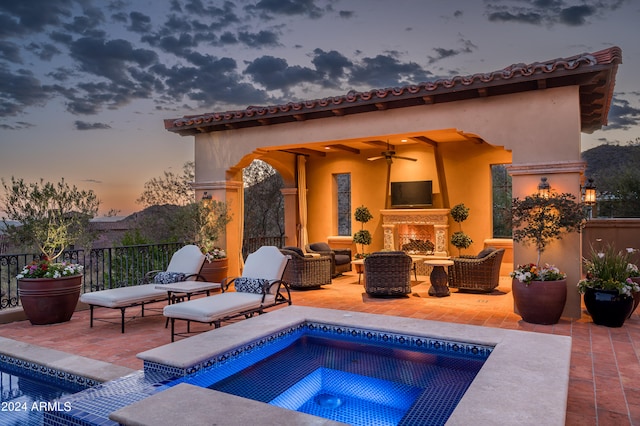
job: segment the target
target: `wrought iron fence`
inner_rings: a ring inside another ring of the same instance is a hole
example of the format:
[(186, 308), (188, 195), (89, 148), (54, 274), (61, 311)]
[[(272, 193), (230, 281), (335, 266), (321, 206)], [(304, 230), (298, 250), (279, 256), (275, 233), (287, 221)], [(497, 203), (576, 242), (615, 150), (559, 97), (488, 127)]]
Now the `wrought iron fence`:
[[(92, 249), (88, 253), (82, 249), (65, 251), (60, 259), (84, 265), (83, 292), (87, 292), (139, 284), (147, 272), (154, 270), (164, 270), (168, 264), (172, 256), (185, 243), (169, 243), (165, 244), (141, 245)], [(9, 254), (0, 256), (0, 310), (18, 306), (20, 303), (18, 295), (16, 275), (27, 265), (40, 257), (36, 254)]]
[[(87, 292), (140, 284), (147, 272), (155, 270), (165, 270), (172, 256), (185, 243), (168, 243), (91, 249), (88, 253), (81, 249), (65, 251), (60, 259), (84, 265), (83, 292)], [(26, 265), (39, 258), (39, 254), (30, 254), (0, 254), (0, 310), (20, 305), (17, 288), (16, 276)], [(282, 248), (286, 237), (263, 237), (246, 239), (243, 244), (243, 254), (245, 259), (252, 252), (264, 245), (273, 245)]]

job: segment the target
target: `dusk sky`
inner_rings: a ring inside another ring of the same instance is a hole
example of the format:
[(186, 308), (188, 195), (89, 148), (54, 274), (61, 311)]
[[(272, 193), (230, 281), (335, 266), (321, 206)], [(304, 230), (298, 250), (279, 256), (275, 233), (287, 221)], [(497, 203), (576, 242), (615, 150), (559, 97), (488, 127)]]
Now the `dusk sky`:
[(181, 137), (164, 130), (163, 119), (208, 112), (223, 111), (345, 94), (351, 90), (364, 91), (499, 70), (513, 64), (549, 60), (617, 46), (623, 49), (608, 126), (590, 135), (582, 134), (583, 151), (603, 143), (623, 144), (640, 138), (640, 2), (631, 0), (234, 0), (0, 0), (0, 177), (58, 182), (61, 177), (82, 189), (93, 189), (102, 203), (100, 215), (114, 208), (124, 215), (142, 209), (136, 202), (146, 181), (168, 170), (179, 173), (185, 161), (193, 160), (193, 137)]

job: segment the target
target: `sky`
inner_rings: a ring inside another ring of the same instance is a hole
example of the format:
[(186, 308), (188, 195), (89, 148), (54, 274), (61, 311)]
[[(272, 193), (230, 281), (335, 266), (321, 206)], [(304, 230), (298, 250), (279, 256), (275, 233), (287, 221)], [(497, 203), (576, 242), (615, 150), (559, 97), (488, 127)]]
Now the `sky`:
[(607, 127), (581, 138), (583, 151), (601, 144), (640, 143), (640, 2), (633, 0), (127, 0), (0, 0), (0, 176), (7, 181), (13, 176), (29, 182), (64, 180), (78, 188), (93, 190), (101, 201), (100, 216), (114, 209), (122, 216), (143, 209), (136, 201), (144, 189), (144, 183), (169, 171), (179, 174), (184, 163), (194, 159), (193, 137), (182, 137), (164, 130), (163, 120), (193, 114), (243, 109), (251, 105), (268, 105), (347, 94), (350, 90), (365, 91), (500, 70), (512, 64), (544, 61), (617, 46), (623, 50)]

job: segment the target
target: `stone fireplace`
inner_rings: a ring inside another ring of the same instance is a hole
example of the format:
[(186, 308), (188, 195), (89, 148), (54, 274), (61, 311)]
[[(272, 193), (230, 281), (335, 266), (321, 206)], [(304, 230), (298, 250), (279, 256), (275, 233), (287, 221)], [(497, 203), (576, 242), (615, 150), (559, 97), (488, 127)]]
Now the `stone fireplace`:
[(386, 209), (380, 211), (384, 236), (384, 250), (402, 250), (403, 246), (415, 248), (420, 248), (423, 241), (430, 240), (434, 245), (433, 255), (448, 257), (448, 247), (449, 209)]

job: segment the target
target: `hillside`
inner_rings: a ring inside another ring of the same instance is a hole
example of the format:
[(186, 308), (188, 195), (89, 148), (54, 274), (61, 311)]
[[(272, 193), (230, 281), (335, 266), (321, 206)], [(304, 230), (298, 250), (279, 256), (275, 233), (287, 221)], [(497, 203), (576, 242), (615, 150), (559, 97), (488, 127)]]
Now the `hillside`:
[(612, 177), (617, 176), (623, 171), (628, 170), (638, 170), (638, 165), (640, 165), (640, 145), (626, 145), (622, 146), (612, 145), (600, 145), (582, 153), (583, 160), (587, 162), (586, 176), (594, 179), (597, 186), (606, 185), (612, 180)]

